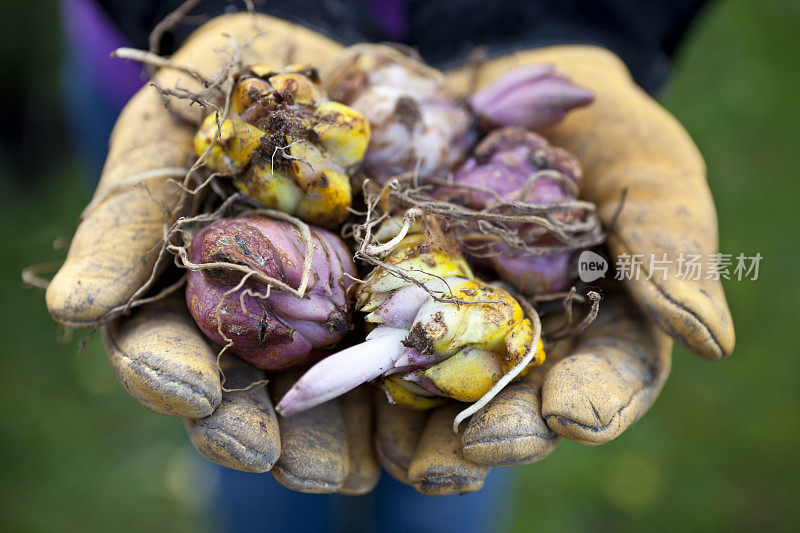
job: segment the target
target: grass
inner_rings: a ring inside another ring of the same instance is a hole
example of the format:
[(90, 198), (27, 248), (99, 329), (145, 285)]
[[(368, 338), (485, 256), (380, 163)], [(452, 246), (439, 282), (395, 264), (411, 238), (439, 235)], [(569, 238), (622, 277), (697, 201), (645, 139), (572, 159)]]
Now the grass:
[[(797, 387), (800, 363), (796, 353), (800, 291), (796, 201), (798, 166), (797, 132), (800, 49), (796, 44), (800, 7), (776, 0), (756, 3), (740, 0), (715, 3), (696, 24), (680, 55), (673, 83), (663, 102), (684, 123), (706, 156), (720, 219), (722, 252), (764, 255), (760, 280), (725, 285), (738, 333), (737, 352), (727, 361), (710, 363), (676, 349), (671, 378), (651, 412), (616, 441), (594, 449), (564, 441), (548, 460), (520, 469), (514, 502), (512, 531), (613, 530), (730, 530), (793, 529), (800, 519), (797, 504), (800, 394)], [(119, 389), (97, 338), (90, 342), (84, 353), (76, 355), (77, 338), (59, 344), (59, 331), (46, 313), (41, 292), (23, 287), (18, 274), (24, 266), (63, 256), (51, 243), (71, 235), (76, 219), (89, 194), (77, 169), (63, 161), (36, 177), (0, 173), (1, 283), (0, 287), (0, 398), (5, 409), (0, 420), (3, 497), (0, 501), (1, 529), (20, 531), (149, 530), (203, 530), (213, 525), (208, 509), (214, 480), (207, 465), (191, 450), (178, 420), (152, 415)], [(9, 169), (10, 154), (0, 152), (0, 169)]]

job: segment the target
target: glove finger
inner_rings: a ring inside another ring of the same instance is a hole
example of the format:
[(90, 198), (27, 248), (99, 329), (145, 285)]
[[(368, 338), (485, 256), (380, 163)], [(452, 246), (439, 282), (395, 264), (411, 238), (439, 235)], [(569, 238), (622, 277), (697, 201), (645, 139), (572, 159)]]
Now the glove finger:
[[(281, 455), (272, 472), (277, 481), (291, 490), (307, 493), (335, 493), (342, 487), (349, 473), (349, 463), (347, 439), (347, 432), (339, 400), (333, 400), (289, 417), (280, 416), (278, 420), (282, 444)], [(281, 373), (275, 376), (273, 393), (277, 399), (282, 396), (300, 376), (299, 372)]]
[(435, 409), (429, 416), (408, 471), (409, 480), (418, 492), (428, 495), (448, 495), (474, 492), (482, 488), (485, 479), (490, 467), (477, 465), (464, 457), (461, 444), (464, 431), (462, 428), (457, 434), (453, 432), (453, 421), (459, 411), (463, 409), (463, 404), (451, 404)]
[(375, 457), (373, 442), (373, 414), (370, 391), (364, 386), (357, 388), (341, 397), (340, 402), (347, 435), (347, 445), (349, 461), (349, 473), (338, 493), (349, 495), (361, 495), (372, 491), (379, 481), (380, 475), (380, 468)]
[(537, 373), (528, 376), (520, 382), (510, 385), (494, 398), (491, 402), (472, 417), (467, 427), (462, 440), (464, 457), (477, 464), (493, 466), (507, 466), (534, 462), (544, 458), (554, 450), (558, 441), (557, 435), (551, 431), (542, 417), (541, 410), (541, 395), (542, 377)]
[[(167, 180), (178, 173), (172, 169), (188, 168), (190, 164), (192, 131), (190, 126), (178, 123), (162, 109), (154, 88), (148, 87), (139, 91), (124, 109), (113, 132), (101, 182), (96, 191), (93, 202), (87, 209), (73, 237), (65, 263), (51, 281), (46, 293), (47, 307), (55, 320), (72, 327), (85, 327), (93, 325), (112, 309), (125, 303), (146, 281), (152, 272), (159, 251), (165, 224), (171, 224), (172, 213), (179, 201), (180, 189)], [(149, 179), (142, 178), (140, 184), (120, 185), (127, 179), (134, 179), (147, 173), (154, 173)]]
[[(624, 206), (607, 240), (613, 258), (638, 256), (643, 263), (638, 274), (626, 282), (635, 301), (654, 322), (685, 348), (706, 358), (719, 358), (729, 355), (734, 348), (735, 336), (731, 317), (720, 281), (705, 267), (718, 249), (718, 232), (715, 209), (706, 178), (706, 168), (698, 149), (679, 122), (635, 84), (623, 63), (613, 54), (603, 49), (589, 46), (555, 46), (508, 55), (489, 62), (481, 68), (477, 86), (484, 85), (506, 71), (521, 65), (542, 62), (552, 63), (577, 83), (594, 91), (598, 97), (592, 105), (569, 114), (567, 118), (545, 132), (552, 142), (575, 153), (583, 166), (585, 181), (581, 196), (595, 203), (605, 226), (609, 227), (617, 211), (623, 190), (628, 189)], [(697, 274), (679, 275), (680, 257), (686, 258), (699, 257), (703, 267)], [(451, 84), (463, 90), (468, 87), (468, 72), (463, 69), (449, 76)], [(661, 261), (666, 256), (667, 271), (651, 269), (650, 259)]]
[[(278, 459), (281, 447), (277, 418), (265, 386), (256, 386), (250, 389), (233, 392), (224, 392), (221, 404), (210, 416), (198, 419), (185, 418), (185, 428), (194, 447), (207, 458), (225, 467), (248, 472), (262, 473), (270, 470)], [(265, 378), (263, 372), (232, 356), (224, 355), (220, 364), (226, 378), (225, 387), (231, 390), (245, 388)]]
[[(654, 322), (688, 350), (708, 358), (719, 358), (731, 354), (735, 341), (732, 321), (720, 280), (706, 279), (708, 272), (704, 267), (697, 280), (680, 276), (677, 271), (680, 257), (699, 256), (705, 264), (718, 249), (718, 231), (715, 207), (706, 179), (706, 168), (701, 155), (688, 134), (678, 121), (636, 85), (621, 62), (616, 59), (616, 68), (610, 67), (603, 73), (600, 66), (583, 63), (573, 73), (577, 81), (591, 86), (599, 94), (595, 106), (590, 106), (580, 121), (567, 120), (554, 131), (553, 140), (578, 153), (587, 177), (583, 196), (597, 205), (604, 223), (608, 228), (618, 207), (623, 189), (629, 188), (625, 204), (608, 239), (609, 249), (613, 258), (641, 256), (646, 264), (626, 282), (634, 300)], [(669, 260), (665, 274), (650, 270), (649, 258), (664, 259)], [(603, 125), (600, 143), (594, 128), (588, 128), (587, 124)]]
[[(195, 159), (192, 140), (204, 109), (186, 100), (171, 99), (169, 103), (172, 113), (164, 111), (164, 102), (156, 88), (149, 84), (134, 96), (121, 113), (109, 142), (109, 151), (100, 183), (90, 204), (85, 210), (70, 247), (66, 261), (49, 286), (46, 297), (48, 309), (55, 320), (73, 327), (92, 326), (112, 310), (126, 303), (151, 275), (160, 250), (165, 225), (170, 225), (188, 205), (188, 200), (177, 206), (182, 197), (180, 188), (169, 179), (181, 179)], [(198, 29), (170, 59), (174, 64), (187, 66), (207, 77), (213, 77), (230, 58), (232, 51), (228, 35), (238, 43), (243, 64), (266, 61), (283, 64), (288, 47), (294, 45), (295, 60), (323, 63), (335, 56), (341, 48), (338, 44), (312, 31), (271, 17), (239, 14), (217, 18)], [(163, 88), (181, 87), (191, 91), (202, 90), (200, 83), (182, 71), (160, 69), (153, 81)], [(268, 30), (256, 36), (260, 29)]]
[(390, 404), (382, 391), (375, 391), (376, 423), (375, 448), (378, 461), (385, 471), (402, 483), (409, 484), (408, 471), (415, 452), (429, 412), (409, 409), (396, 405)]
[(573, 354), (554, 364), (545, 376), (542, 392), (542, 413), (549, 427), (556, 433), (569, 439), (588, 444), (600, 444), (615, 438), (649, 409), (669, 375), (672, 343), (669, 338), (640, 312), (627, 297), (617, 295), (602, 302), (598, 318), (580, 338)]
[(103, 338), (110, 364), (117, 378), (130, 394), (146, 407), (160, 414), (193, 418), (209, 417), (221, 402), (222, 394), (215, 353), (204, 339), (187, 313), (185, 304), (181, 298), (174, 297), (136, 310), (131, 316), (118, 319), (102, 328)]
[[(471, 418), (462, 438), (464, 457), (477, 464), (493, 466), (507, 466), (535, 462), (552, 453), (558, 442), (558, 436), (548, 427), (541, 414), (541, 391), (544, 373), (556, 362), (566, 356), (574, 346), (574, 339), (570, 337), (548, 344), (545, 364), (533, 370), (522, 380), (507, 387), (488, 404)], [(542, 317), (543, 331), (557, 330), (563, 321), (559, 316)]]

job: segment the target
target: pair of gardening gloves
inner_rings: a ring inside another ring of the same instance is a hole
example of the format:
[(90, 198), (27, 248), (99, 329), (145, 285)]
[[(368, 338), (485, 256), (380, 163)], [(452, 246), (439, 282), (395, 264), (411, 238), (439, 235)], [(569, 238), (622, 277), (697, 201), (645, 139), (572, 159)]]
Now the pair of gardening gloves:
[[(635, 84), (619, 57), (593, 46), (557, 46), (514, 53), (488, 62), (476, 73), (464, 69), (446, 74), (455, 95), (479, 89), (513, 68), (534, 63), (551, 63), (577, 83), (596, 92), (597, 101), (544, 132), (553, 144), (571, 150), (582, 163), (586, 180), (581, 197), (595, 203), (607, 229), (611, 262), (623, 254), (672, 259), (667, 272), (649, 276), (647, 260), (637, 278), (608, 284), (597, 320), (578, 338), (562, 340), (549, 348), (547, 363), (504, 390), (454, 434), (451, 422), (461, 407), (454, 403), (425, 413), (390, 405), (380, 391), (365, 387), (288, 419), (276, 416), (272, 405), (300, 374), (277, 374), (268, 385), (241, 390), (265, 377), (263, 372), (233, 357), (222, 357), (223, 385), (215, 351), (194, 324), (180, 296), (137, 306), (111, 321), (152, 274), (165, 229), (183, 211), (181, 189), (173, 182), (194, 162), (192, 140), (204, 110), (186, 100), (170, 99), (167, 110), (161, 93), (150, 83), (132, 98), (117, 121), (101, 181), (78, 226), (66, 261), (47, 289), (47, 305), (54, 319), (71, 327), (88, 327), (103, 319), (102, 334), (112, 369), (129, 393), (154, 412), (182, 418), (191, 441), (200, 453), (225, 466), (251, 472), (271, 472), (285, 487), (302, 492), (361, 494), (373, 489), (382, 469), (425, 494), (444, 495), (479, 490), (490, 467), (531, 463), (550, 454), (561, 438), (597, 445), (615, 438), (651, 407), (669, 374), (673, 340), (702, 357), (716, 359), (729, 355), (734, 347), (734, 329), (720, 282), (702, 272), (698, 281), (677, 276), (679, 254), (709, 256), (717, 251), (717, 222), (703, 159), (682, 125)], [(325, 66), (343, 47), (310, 30), (268, 16), (239, 14), (216, 18), (199, 28), (170, 60), (213, 78), (237, 43), (243, 64), (299, 62)], [(199, 82), (186, 72), (162, 67), (152, 80), (162, 88), (200, 90)], [(625, 189), (624, 208), (615, 219)]]

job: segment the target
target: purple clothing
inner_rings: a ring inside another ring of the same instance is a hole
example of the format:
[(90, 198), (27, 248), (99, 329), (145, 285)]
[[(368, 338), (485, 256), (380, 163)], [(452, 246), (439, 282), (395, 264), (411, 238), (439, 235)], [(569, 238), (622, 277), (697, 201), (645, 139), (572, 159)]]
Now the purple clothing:
[(408, 31), (407, 0), (372, 0), (370, 3), (373, 9), (375, 17), (377, 23), (386, 33), (392, 39), (400, 41), (406, 38)]
[(111, 52), (118, 48), (129, 44), (110, 19), (94, 0), (61, 0), (62, 22), (66, 39), (81, 69), (89, 78), (88, 82), (93, 86), (106, 103), (120, 110), (125, 104), (146, 81), (140, 64), (134, 62), (110, 57)]

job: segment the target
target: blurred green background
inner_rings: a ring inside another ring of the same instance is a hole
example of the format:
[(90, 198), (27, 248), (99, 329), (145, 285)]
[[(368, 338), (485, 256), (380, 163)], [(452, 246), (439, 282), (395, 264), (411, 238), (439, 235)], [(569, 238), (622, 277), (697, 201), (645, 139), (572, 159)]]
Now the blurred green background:
[[(511, 531), (600, 530), (794, 530), (800, 522), (800, 430), (800, 358), (798, 354), (800, 303), (800, 219), (794, 194), (800, 193), (800, 127), (800, 83), (800, 2), (730, 0), (713, 3), (697, 21), (679, 54), (674, 79), (662, 101), (686, 126), (705, 155), (720, 219), (722, 252), (763, 255), (759, 280), (725, 284), (737, 331), (737, 349), (729, 360), (708, 363), (676, 349), (671, 377), (651, 412), (617, 440), (597, 448), (565, 442), (545, 461), (520, 469), (513, 502), (497, 514), (511, 517)], [(210, 467), (193, 451), (178, 421), (150, 413), (122, 392), (108, 366), (98, 337), (78, 356), (77, 347), (82, 331), (70, 336), (50, 320), (40, 291), (24, 287), (19, 276), (24, 266), (63, 257), (58, 245), (68, 239), (89, 193), (75, 161), (66, 156), (57, 80), (61, 54), (57, 7), (48, 2), (34, 10), (20, 10), (11, 16), (2, 35), (3, 149), (0, 153), (0, 246), (2, 252), (0, 294), (0, 395), (4, 409), (0, 421), (1, 484), (0, 527), (6, 530), (205, 530), (214, 526), (208, 508), (214, 482)]]

